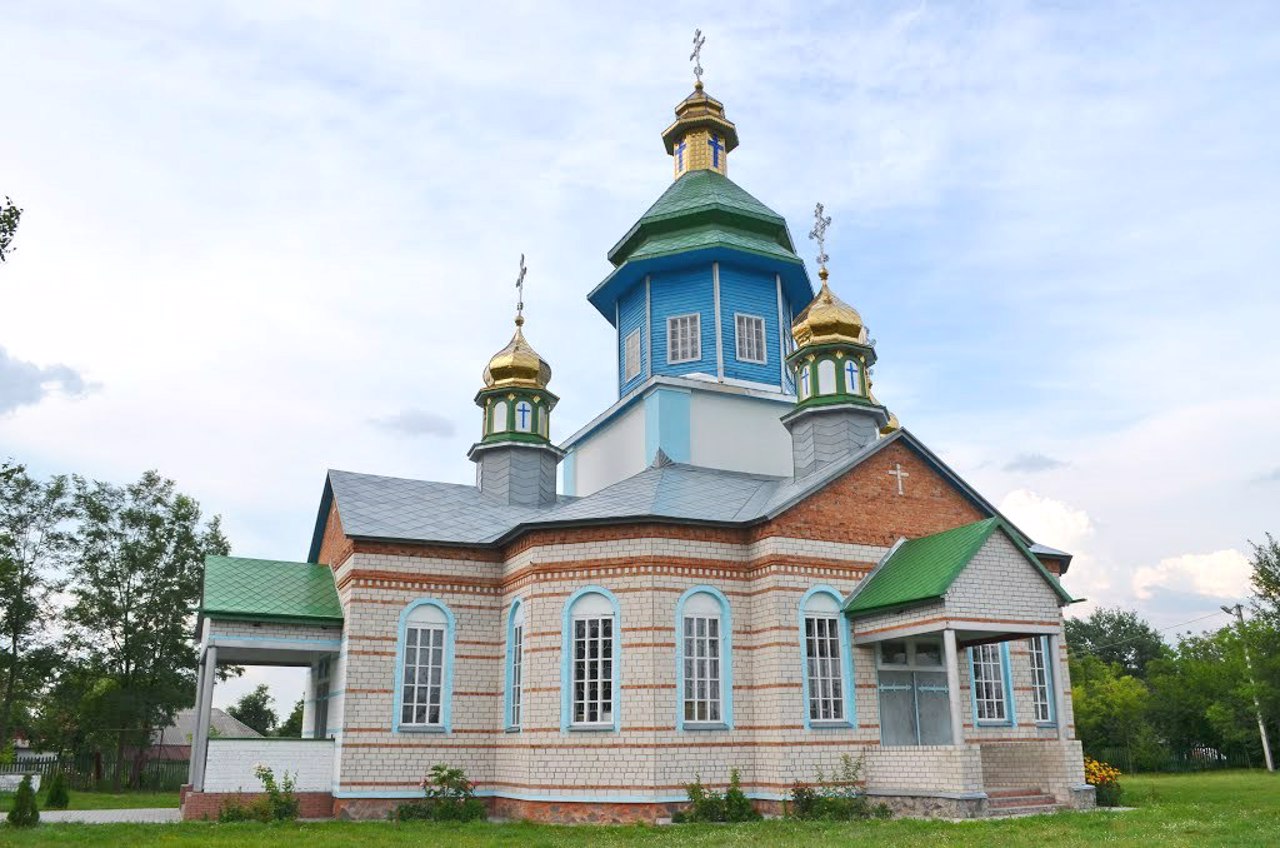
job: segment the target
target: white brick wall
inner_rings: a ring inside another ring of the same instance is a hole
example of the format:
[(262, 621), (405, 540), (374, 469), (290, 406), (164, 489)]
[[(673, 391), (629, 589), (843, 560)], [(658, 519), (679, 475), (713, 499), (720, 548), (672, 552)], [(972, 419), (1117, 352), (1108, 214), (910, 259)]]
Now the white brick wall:
[(213, 738), (209, 740), (204, 792), (256, 792), (262, 790), (262, 783), (253, 773), (256, 764), (263, 763), (272, 769), (279, 782), (285, 772), (295, 776), (295, 790), (299, 792), (329, 792), (332, 786), (333, 762), (333, 742), (326, 740), (230, 740)]

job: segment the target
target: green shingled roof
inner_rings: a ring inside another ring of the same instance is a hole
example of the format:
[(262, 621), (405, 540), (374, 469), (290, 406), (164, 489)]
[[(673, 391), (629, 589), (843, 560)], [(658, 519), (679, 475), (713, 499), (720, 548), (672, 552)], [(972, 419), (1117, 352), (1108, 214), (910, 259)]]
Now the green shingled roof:
[(845, 606), (845, 612), (853, 617), (941, 598), (983, 545), (996, 530), (1003, 530), (1013, 543), (1042, 575), (1065, 603), (1072, 603), (1072, 598), (1060, 584), (1006, 527), (999, 518), (994, 517), (928, 536), (905, 541), (894, 550), (886, 561), (873, 572)]
[(634, 258), (641, 249), (648, 256), (655, 252), (647, 249), (647, 242), (672, 234), (683, 234), (708, 223), (731, 224), (735, 229), (752, 231), (753, 242), (772, 244), (771, 252), (792, 260), (796, 259), (784, 219), (725, 176), (711, 170), (694, 170), (683, 175), (675, 181), (610, 251), (608, 257), (615, 266)]
[(713, 224), (655, 236), (647, 240), (629, 257), (631, 261), (712, 247), (728, 247), (767, 256), (784, 261), (799, 263), (799, 258), (772, 239), (758, 234)]
[(212, 617), (263, 620), (289, 620), (342, 624), (343, 615), (330, 567), (321, 564), (231, 557), (211, 556), (206, 558), (201, 613)]

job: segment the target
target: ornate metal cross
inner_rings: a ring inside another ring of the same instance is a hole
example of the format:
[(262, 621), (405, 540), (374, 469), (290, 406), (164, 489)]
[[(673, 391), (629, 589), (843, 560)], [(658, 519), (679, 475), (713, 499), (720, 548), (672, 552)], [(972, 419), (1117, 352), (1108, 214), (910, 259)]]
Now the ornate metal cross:
[(516, 281), (517, 297), (517, 322), (522, 322), (523, 300), (523, 290), (524, 280), (527, 272), (527, 268), (525, 264), (525, 256), (522, 252), (520, 259), (519, 273)]
[(690, 61), (694, 62), (694, 72), (698, 83), (701, 84), (701, 78), (703, 73), (703, 69), (700, 63), (700, 56), (703, 45), (705, 42), (705, 38), (702, 34), (700, 29), (696, 29), (693, 41), (693, 51), (690, 56)]
[(825, 232), (832, 222), (831, 216), (823, 217), (824, 206), (820, 202), (816, 204), (814, 215), (815, 223), (813, 230), (809, 233), (809, 238), (817, 241), (819, 252), (817, 258), (819, 265), (824, 269), (829, 258), (825, 252)]

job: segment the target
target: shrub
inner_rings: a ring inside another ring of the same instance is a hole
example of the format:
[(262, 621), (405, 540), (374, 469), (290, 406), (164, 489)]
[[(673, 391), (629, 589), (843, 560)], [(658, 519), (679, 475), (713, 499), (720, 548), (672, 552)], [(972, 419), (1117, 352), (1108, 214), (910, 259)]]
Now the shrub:
[(425, 800), (398, 805), (393, 816), (397, 821), (418, 820), (443, 821), (471, 821), (486, 818), (486, 809), (482, 800), (474, 797), (473, 787), (462, 769), (449, 767), (445, 764), (436, 764), (420, 783), (425, 792)]
[(862, 774), (865, 764), (862, 757), (855, 759), (846, 754), (842, 756), (840, 771), (828, 778), (819, 769), (815, 786), (808, 787), (796, 782), (791, 791), (791, 798), (788, 807), (788, 815), (797, 819), (844, 821), (874, 818), (883, 819), (891, 817), (890, 809), (884, 804), (871, 805), (862, 789)]
[(1119, 806), (1123, 793), (1119, 780), (1122, 771), (1107, 763), (1099, 761), (1091, 757), (1085, 756), (1085, 775), (1087, 783), (1095, 787), (1097, 805), (1105, 807)]
[(30, 775), (25, 775), (20, 783), (14, 798), (13, 805), (7, 816), (7, 820), (12, 827), (32, 827), (39, 823), (39, 814), (36, 804), (35, 794)]
[(762, 816), (754, 807), (741, 788), (739, 771), (731, 768), (730, 775), (730, 784), (724, 796), (724, 803), (725, 820), (729, 822), (740, 822), (761, 820)]
[(265, 794), (246, 804), (233, 800), (225, 801), (218, 815), (219, 822), (259, 821), (263, 822), (295, 820), (298, 816), (299, 802), (295, 793), (295, 778), (285, 771), (278, 782), (272, 769), (264, 764), (259, 763), (254, 766), (254, 774), (262, 783)]
[(49, 787), (45, 804), (47, 809), (65, 810), (69, 806), (70, 798), (67, 779), (64, 772), (57, 770), (54, 774)]
[(673, 814), (673, 822), (742, 822), (759, 820), (761, 816), (741, 789), (740, 775), (737, 769), (731, 769), (729, 787), (723, 795), (703, 786), (699, 776), (694, 783), (686, 785), (686, 792), (690, 803), (688, 807)]

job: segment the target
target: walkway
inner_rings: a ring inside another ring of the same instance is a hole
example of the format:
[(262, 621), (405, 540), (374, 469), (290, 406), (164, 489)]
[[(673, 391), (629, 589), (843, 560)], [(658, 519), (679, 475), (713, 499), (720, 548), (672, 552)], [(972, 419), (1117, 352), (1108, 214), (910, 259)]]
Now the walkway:
[(180, 810), (176, 808), (140, 808), (130, 809), (77, 810), (63, 811), (40, 811), (40, 823), (85, 823), (92, 824), (115, 823), (168, 823), (181, 821)]

